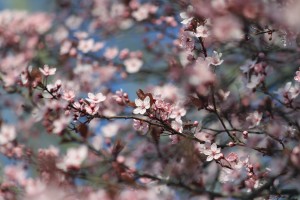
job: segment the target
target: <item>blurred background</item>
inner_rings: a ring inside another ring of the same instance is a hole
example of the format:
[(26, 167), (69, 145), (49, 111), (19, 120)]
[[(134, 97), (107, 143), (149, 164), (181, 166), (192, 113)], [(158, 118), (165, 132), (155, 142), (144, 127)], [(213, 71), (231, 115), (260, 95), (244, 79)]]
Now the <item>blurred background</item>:
[(11, 9), (26, 10), (31, 12), (38, 11), (49, 11), (54, 8), (54, 5), (55, 1), (50, 0), (1, 0), (0, 3), (0, 9), (2, 10), (7, 9)]

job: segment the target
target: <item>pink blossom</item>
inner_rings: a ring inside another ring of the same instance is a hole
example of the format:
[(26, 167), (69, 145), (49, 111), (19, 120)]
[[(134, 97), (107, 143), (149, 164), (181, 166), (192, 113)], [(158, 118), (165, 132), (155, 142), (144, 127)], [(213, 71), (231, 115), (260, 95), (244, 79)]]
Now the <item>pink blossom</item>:
[(290, 82), (286, 83), (286, 84), (284, 88), (280, 88), (276, 93), (280, 95), (286, 99), (288, 101), (289, 101), (296, 98), (300, 93), (300, 87), (298, 83), (297, 85), (297, 83), (293, 86), (291, 82)]
[(243, 39), (243, 35), (241, 23), (239, 21), (236, 17), (228, 15), (225, 16), (214, 18), (212, 26), (212, 31), (214, 36), (219, 40), (223, 42), (235, 40), (239, 40)]
[(196, 37), (200, 37), (205, 38), (209, 36), (210, 34), (208, 28), (205, 26), (201, 25), (197, 27), (195, 35)]
[(170, 118), (175, 119), (177, 121), (181, 121), (181, 117), (185, 116), (186, 112), (187, 111), (183, 108), (178, 106), (174, 106), (176, 107), (173, 107), (170, 115)]
[(70, 148), (68, 149), (66, 154), (60, 163), (57, 164), (57, 167), (64, 170), (73, 169), (73, 168), (78, 169), (80, 168), (80, 166), (87, 157), (88, 155), (88, 150), (87, 146), (83, 145), (82, 145), (77, 148)]
[(194, 50), (195, 44), (195, 42), (193, 38), (191, 33), (186, 31), (181, 31), (180, 36), (180, 47), (184, 48), (185, 50), (190, 51)]
[(245, 119), (248, 121), (250, 121), (251, 125), (250, 127), (254, 127), (259, 125), (261, 121), (262, 117), (262, 113), (260, 113), (257, 111), (253, 112), (255, 113), (248, 114), (250, 115)]
[(133, 12), (132, 11), (132, 16), (138, 21), (142, 21), (148, 18), (149, 14), (148, 10), (144, 7), (140, 7), (140, 8)]
[(210, 64), (214, 65), (215, 66), (221, 65), (222, 64), (224, 60), (221, 60), (222, 53), (218, 53), (217, 51), (213, 51), (213, 56), (211, 57), (206, 58), (209, 60)]
[(256, 64), (257, 60), (246, 60), (246, 61), (241, 67), (240, 65), (240, 69), (241, 69), (243, 73), (247, 73), (251, 70), (250, 69), (254, 68), (255, 64)]
[(94, 115), (98, 113), (100, 107), (99, 104), (91, 103), (90, 104), (86, 104), (84, 107), (85, 111), (90, 115)]
[(104, 56), (107, 60), (111, 60), (115, 58), (117, 56), (119, 52), (118, 48), (114, 47), (110, 48), (107, 48), (105, 52), (104, 51)]
[(60, 49), (60, 53), (61, 55), (68, 54), (72, 46), (72, 43), (69, 41), (65, 41), (62, 45)]
[(66, 128), (69, 123), (70, 123), (71, 119), (70, 117), (67, 117), (63, 115), (64, 116), (62, 116), (58, 119), (53, 122), (53, 133), (58, 134), (59, 134)]
[(259, 74), (260, 75), (253, 75), (250, 77), (250, 81), (251, 82), (247, 83), (246, 87), (247, 85), (247, 88), (252, 89), (256, 88), (261, 82), (263, 78), (263, 76)]
[(186, 25), (190, 23), (192, 21), (193, 17), (189, 17), (187, 13), (186, 12), (182, 12), (181, 11), (180, 16), (183, 20), (180, 22), (185, 25)]
[(299, 71), (296, 72), (296, 77), (295, 75), (294, 80), (295, 80), (299, 82), (300, 82), (300, 69), (299, 67)]
[(92, 141), (92, 145), (94, 148), (95, 149), (99, 151), (102, 147), (103, 139), (104, 138), (100, 135), (95, 135), (97, 136), (93, 137)]
[(75, 95), (74, 91), (71, 90), (63, 92), (63, 94), (62, 98), (68, 101), (74, 101)]
[(187, 12), (181, 12), (180, 15), (180, 17), (184, 20), (180, 22), (183, 24), (186, 25), (190, 23), (192, 21), (193, 17), (189, 16), (189, 13), (193, 12), (194, 10), (192, 6), (190, 6), (192, 5), (188, 6)]
[(86, 98), (86, 100), (92, 103), (96, 103), (95, 104), (102, 102), (106, 100), (106, 96), (104, 96), (101, 92), (96, 94), (90, 93), (88, 93), (88, 98)]
[(172, 129), (176, 130), (178, 132), (182, 133), (183, 131), (182, 121), (180, 120), (177, 121), (177, 120), (173, 121), (172, 120), (171, 125)]
[(103, 136), (107, 138), (109, 138), (114, 137), (117, 133), (119, 129), (119, 125), (116, 123), (111, 123), (106, 125), (102, 128), (102, 130)]
[(15, 127), (10, 125), (4, 124), (2, 124), (0, 131), (0, 145), (3, 145), (13, 141), (16, 137), (17, 136), (16, 132)]
[(94, 41), (93, 39), (89, 39), (87, 40), (81, 40), (79, 41), (78, 50), (82, 51), (83, 53), (87, 53), (93, 49), (94, 45)]
[(225, 92), (224, 90), (220, 89), (218, 92), (219, 96), (220, 94), (221, 99), (225, 101), (226, 99), (227, 101), (228, 96), (229, 98), (230, 92), (231, 91), (227, 91)]
[(138, 107), (134, 109), (133, 112), (135, 114), (143, 114), (147, 111), (146, 110), (150, 108), (150, 98), (148, 95), (144, 100), (138, 99), (135, 100), (135, 105)]
[(94, 43), (94, 45), (91, 51), (96, 52), (103, 48), (104, 46), (104, 42), (98, 42)]
[(231, 152), (226, 158), (227, 161), (232, 162), (236, 162), (238, 159), (238, 157), (236, 153)]
[(133, 122), (134, 122), (133, 124), (133, 128), (136, 130), (140, 131), (145, 132), (147, 131), (149, 126), (148, 123), (145, 122), (140, 120), (135, 120), (134, 118)]
[(205, 149), (204, 148), (203, 153), (208, 156), (206, 160), (207, 161), (212, 161), (213, 159), (217, 160), (221, 158), (224, 155), (221, 153), (221, 149), (219, 147), (218, 149), (216, 143), (213, 143), (210, 147), (210, 149)]
[(142, 21), (148, 18), (150, 14), (154, 14), (157, 11), (158, 7), (151, 4), (145, 3), (147, 4), (144, 4), (138, 7), (138, 9), (136, 11), (132, 12), (132, 16), (138, 21)]
[(15, 182), (21, 185), (25, 185), (26, 183), (26, 172), (24, 166), (25, 165), (19, 164), (17, 165), (10, 165), (5, 167), (4, 172), (5, 178), (8, 182), (9, 181)]
[(43, 75), (47, 76), (54, 75), (56, 71), (56, 68), (51, 68), (47, 65), (43, 65), (45, 66), (43, 68), (39, 68), (39, 69), (43, 74)]
[(126, 71), (129, 73), (135, 73), (139, 71), (143, 64), (143, 61), (137, 58), (129, 58), (124, 61), (125, 68), (126, 66)]

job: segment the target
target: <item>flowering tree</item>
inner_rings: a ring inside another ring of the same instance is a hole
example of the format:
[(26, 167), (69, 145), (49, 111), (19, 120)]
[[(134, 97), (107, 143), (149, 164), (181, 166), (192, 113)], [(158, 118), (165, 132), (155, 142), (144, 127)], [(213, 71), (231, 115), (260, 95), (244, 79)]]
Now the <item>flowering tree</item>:
[(295, 0), (276, 1), (216, 0), (149, 1), (129, 0), (64, 0), (57, 1), (54, 13), (34, 13), (6, 10), (0, 12), (0, 39), (1, 123), (0, 130), (1, 172), (0, 199), (229, 199), (300, 199), (299, 171), (300, 161), (300, 102), (297, 98), (300, 92), (300, 77), (299, 58), (300, 37), (299, 2)]

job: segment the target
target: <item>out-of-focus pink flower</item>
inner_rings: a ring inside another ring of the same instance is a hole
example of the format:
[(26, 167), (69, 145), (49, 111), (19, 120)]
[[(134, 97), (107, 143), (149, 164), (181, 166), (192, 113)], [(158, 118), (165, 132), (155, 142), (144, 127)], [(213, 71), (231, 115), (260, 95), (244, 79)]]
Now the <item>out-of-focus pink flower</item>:
[(147, 111), (146, 110), (150, 108), (150, 98), (148, 95), (144, 100), (138, 99), (135, 100), (135, 105), (138, 107), (134, 109), (133, 112), (135, 114), (143, 114)]
[(26, 183), (26, 172), (24, 166), (25, 165), (19, 164), (17, 165), (9, 165), (4, 168), (4, 176), (7, 181), (10, 181), (15, 182), (21, 185), (25, 185)]
[(241, 69), (243, 73), (247, 73), (251, 70), (250, 69), (254, 68), (255, 64), (256, 64), (257, 60), (246, 60), (246, 61), (241, 67), (240, 65), (240, 69)]
[(180, 47), (184, 48), (185, 50), (190, 51), (194, 50), (195, 44), (195, 42), (192, 36), (191, 32), (185, 31), (181, 31), (180, 36)]
[(87, 53), (93, 49), (94, 45), (94, 41), (93, 39), (89, 39), (87, 40), (81, 40), (79, 41), (78, 50), (82, 51), (83, 53)]
[(296, 73), (296, 77), (295, 75), (294, 79), (295, 80), (300, 83), (300, 67), (299, 69)]
[(129, 58), (124, 61), (125, 68), (126, 66), (126, 71), (129, 73), (135, 73), (139, 71), (143, 64), (143, 61), (137, 58)]
[(103, 48), (105, 43), (103, 42), (98, 42), (94, 43), (94, 45), (91, 51), (96, 52)]
[(70, 117), (67, 117), (63, 115), (64, 116), (62, 116), (58, 119), (53, 122), (53, 133), (58, 134), (62, 132), (67, 126), (70, 123), (71, 119)]
[(205, 149), (204, 148), (203, 153), (208, 156), (206, 160), (207, 161), (211, 161), (215, 159), (216, 160), (220, 159), (223, 155), (221, 152), (221, 150), (219, 147), (218, 149), (216, 143), (213, 143), (210, 147), (210, 149)]
[(251, 126), (249, 127), (254, 127), (259, 125), (261, 121), (262, 117), (262, 113), (260, 113), (257, 111), (253, 112), (255, 113), (248, 114), (250, 115), (245, 119), (251, 123)]
[(196, 37), (200, 37), (205, 38), (209, 36), (210, 35), (209, 31), (207, 27), (203, 25), (201, 25), (197, 27), (195, 35)]
[(140, 120), (135, 120), (134, 118), (133, 122), (134, 122), (133, 124), (133, 128), (136, 130), (145, 132), (147, 131), (149, 126), (148, 123), (145, 122)]
[(111, 123), (106, 125), (102, 128), (102, 130), (103, 136), (107, 138), (109, 138), (114, 137), (117, 133), (119, 129), (119, 124), (115, 123)]
[(186, 25), (190, 23), (192, 21), (193, 17), (189, 17), (187, 13), (186, 12), (182, 12), (181, 11), (180, 16), (183, 20), (180, 22), (185, 25)]
[(47, 76), (54, 75), (56, 71), (56, 68), (51, 68), (47, 65), (43, 65), (45, 66), (43, 68), (39, 68), (39, 69), (43, 74), (43, 75)]
[(75, 95), (74, 91), (70, 90), (69, 91), (65, 91), (63, 94), (62, 98), (68, 101), (73, 101), (75, 97)]
[(181, 120), (175, 121), (177, 120), (173, 121), (172, 120), (171, 125), (172, 129), (176, 130), (178, 132), (182, 133), (183, 131), (182, 121)]
[(132, 16), (138, 21), (142, 21), (148, 18), (149, 14), (148, 10), (143, 7), (140, 7), (139, 9), (133, 12), (132, 11)]
[(227, 101), (228, 96), (229, 98), (230, 92), (231, 91), (226, 91), (226, 92), (221, 89), (218, 91), (219, 96), (220, 94), (221, 99), (225, 101), (226, 99)]
[(290, 82), (286, 83), (286, 84), (284, 88), (280, 88), (276, 93), (282, 96), (285, 100), (289, 101), (296, 98), (299, 95), (300, 91), (300, 87), (298, 83), (297, 85), (297, 83), (293, 86), (291, 82)]
[(81, 164), (85, 160), (88, 155), (88, 148), (84, 145), (79, 146), (81, 147), (75, 148), (70, 148), (68, 149), (66, 154), (61, 162), (57, 164), (57, 167), (64, 170), (73, 169), (79, 169)]
[(95, 104), (102, 102), (106, 100), (106, 96), (104, 96), (101, 92), (96, 94), (90, 93), (88, 93), (88, 98), (86, 98), (86, 100), (92, 103), (96, 103)]
[(213, 51), (213, 55), (214, 56), (210, 57), (207, 58), (210, 63), (211, 64), (215, 66), (221, 65), (222, 64), (224, 60), (221, 60), (222, 53), (218, 53), (217, 51)]
[(300, 168), (300, 147), (298, 146), (297, 146), (293, 148), (291, 155), (291, 160), (293, 164), (299, 168)]
[(190, 13), (194, 11), (194, 8), (190, 5), (189, 7), (188, 5), (187, 12), (182, 12), (181, 11), (180, 16), (183, 20), (180, 22), (185, 25), (186, 25), (190, 23), (192, 21), (193, 17), (189, 16), (188, 12), (189, 13)]
[(104, 51), (104, 56), (107, 60), (111, 60), (113, 59), (118, 55), (119, 51), (117, 47), (113, 47), (111, 48), (107, 48), (105, 52)]
[(259, 74), (260, 75), (256, 75), (254, 74), (250, 77), (250, 82), (246, 84), (247, 88), (252, 89), (256, 88), (261, 82), (263, 78), (263, 76)]
[(68, 54), (72, 46), (72, 43), (69, 41), (64, 41), (64, 42), (61, 47), (60, 49), (60, 53), (61, 55)]
[(132, 12), (132, 16), (138, 21), (142, 21), (148, 18), (150, 14), (154, 14), (158, 9), (158, 7), (148, 3), (145, 3), (147, 4), (140, 5), (136, 11)]
[(10, 125), (3, 124), (1, 127), (0, 132), (0, 145), (3, 145), (8, 143), (14, 140), (15, 139), (17, 134), (16, 133), (15, 127)]
[(234, 41), (243, 39), (243, 35), (241, 23), (239, 22), (237, 18), (229, 15), (225, 15), (227, 16), (218, 17), (214, 18), (212, 26), (212, 30), (213, 34), (216, 38), (222, 42), (230, 41)]

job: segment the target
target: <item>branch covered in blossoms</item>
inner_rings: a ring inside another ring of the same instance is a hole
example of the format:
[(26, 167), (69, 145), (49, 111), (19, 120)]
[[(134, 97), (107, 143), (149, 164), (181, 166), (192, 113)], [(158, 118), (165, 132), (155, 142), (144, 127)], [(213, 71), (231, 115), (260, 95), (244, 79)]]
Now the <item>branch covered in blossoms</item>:
[(92, 0), (65, 0), (56, 2), (55, 11), (32, 13), (22, 11), (6, 10), (0, 11), (0, 71), (1, 97), (0, 134), (1, 170), (0, 197), (6, 199), (180, 199), (300, 199), (299, 181), (300, 151), (300, 82), (299, 53), (300, 23), (298, 15), (300, 3), (292, 0), (285, 1), (207, 0), (188, 1)]

